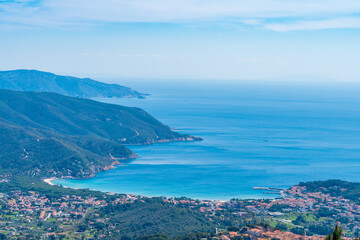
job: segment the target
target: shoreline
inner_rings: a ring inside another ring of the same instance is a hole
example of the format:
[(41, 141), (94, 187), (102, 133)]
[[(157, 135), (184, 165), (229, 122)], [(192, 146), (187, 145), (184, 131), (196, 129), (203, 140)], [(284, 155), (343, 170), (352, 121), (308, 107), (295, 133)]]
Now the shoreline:
[(53, 177), (51, 178), (43, 179), (44, 182), (52, 186), (53, 186), (57, 185), (52, 182), (53, 181), (59, 179), (57, 178)]
[[(64, 178), (58, 178), (52, 177), (54, 178), (49, 178), (42, 180), (46, 183), (52, 186), (60, 186), (64, 188), (70, 188), (75, 190), (84, 189), (88, 189), (94, 191), (99, 191), (105, 193), (111, 193), (122, 194), (138, 196), (149, 198), (159, 197), (166, 198), (179, 198), (184, 197), (184, 195), (175, 196), (161, 195), (156, 194), (152, 195), (152, 194), (137, 193), (133, 193), (113, 191), (107, 191), (96, 189), (90, 187), (82, 188), (78, 188), (69, 186), (65, 186), (61, 184), (56, 184), (52, 182)], [(211, 198), (203, 197), (189, 197), (185, 196), (187, 198), (194, 200), (210, 201), (215, 202), (227, 202), (234, 198), (242, 200), (252, 200), (267, 199), (274, 200), (277, 198), (281, 198), (284, 196), (283, 195), (279, 193), (271, 192), (268, 193), (269, 197), (262, 196), (266, 193), (264, 191), (262, 194), (253, 196), (236, 197), (226, 198), (215, 198), (209, 197)], [(270, 197), (270, 195), (276, 195), (278, 196), (274, 196)], [(74, 179), (77, 180), (82, 180), (80, 179)]]
[[(78, 188), (69, 186), (65, 186), (61, 184), (56, 184), (52, 181), (64, 179), (71, 180), (69, 179), (78, 180), (88, 179), (96, 177), (96, 174), (106, 172), (112, 170), (121, 166), (123, 166), (119, 164), (110, 164), (111, 168), (105, 169), (101, 171), (96, 172), (94, 176), (88, 176), (84, 178), (62, 177), (60, 178), (54, 177), (43, 179), (43, 181), (51, 186), (60, 186), (64, 188), (70, 188), (75, 190), (84, 189), (88, 189), (94, 191), (99, 191), (105, 193), (111, 193), (131, 195), (147, 197), (148, 198), (158, 197), (171, 198), (184, 197), (184, 195), (175, 196), (161, 195), (155, 194), (133, 193), (129, 193), (114, 191), (107, 191), (96, 189), (90, 187), (82, 188)], [(256, 192), (264, 191), (260, 194), (256, 194), (252, 196), (234, 197), (226, 198), (220, 199), (222, 198), (202, 197), (189, 197), (185, 196), (185, 197), (196, 200), (213, 201), (227, 202), (234, 198), (244, 200), (252, 200), (267, 199), (274, 200), (277, 198), (282, 198), (284, 189), (268, 187), (252, 187), (253, 190), (257, 190)], [(127, 160), (133, 160), (132, 158)], [(270, 190), (276, 190), (274, 191), (268, 191)]]
[[(123, 146), (143, 146), (157, 144), (161, 144), (175, 142), (188, 142), (203, 141), (203, 138), (185, 134), (183, 137), (165, 140), (160, 140), (152, 142), (137, 144), (123, 144)], [(87, 176), (83, 178), (82, 177), (78, 178), (74, 178), (70, 176), (65, 178), (72, 179), (76, 179), (78, 180), (96, 177), (96, 174), (107, 171), (123, 166), (121, 162), (117, 161), (120, 160), (131, 161), (140, 158), (142, 158), (134, 152), (135, 156), (127, 158), (119, 158), (115, 161), (109, 165), (104, 167), (102, 170), (95, 172), (93, 176)], [(52, 186), (56, 185), (61, 186), (65, 188), (71, 188), (77, 190), (78, 188), (71, 187), (60, 185), (62, 184), (57, 184), (53, 183), (54, 180), (65, 179), (63, 178), (51, 177), (52, 178), (47, 178), (43, 179), (44, 182)], [(96, 191), (100, 191), (106, 193), (105, 191), (100, 190), (90, 189)], [(133, 194), (131, 193), (124, 193), (127, 194)], [(153, 196), (148, 196), (151, 197), (155, 197)], [(115, 157), (114, 160), (116, 159)], [(117, 193), (120, 194), (122, 193)]]
[[(70, 188), (76, 190), (80, 189), (78, 188), (65, 186), (60, 184), (57, 184), (53, 183), (53, 181), (61, 179), (62, 179), (64, 178), (59, 178), (53, 177), (51, 178), (43, 179), (44, 182), (52, 186), (59, 186), (65, 188)], [(97, 191), (99, 190), (95, 190), (93, 191)], [(102, 190), (101, 192), (103, 192)], [(106, 193), (105, 191), (104, 193)]]
[[(192, 199), (210, 201), (216, 201), (225, 202), (229, 201), (234, 198), (244, 200), (251, 200), (268, 199), (273, 200), (277, 198), (281, 198), (284, 197), (283, 192), (285, 189), (276, 188), (268, 187), (253, 187), (251, 188), (260, 194), (255, 194), (251, 196), (247, 195), (240, 197), (221, 198), (205, 197), (189, 197), (185, 196), (186, 197)], [(82, 189), (81, 187), (79, 188), (64, 185), (60, 184), (56, 184), (52, 181), (64, 179), (71, 180), (69, 179), (78, 180), (88, 179), (96, 177), (96, 174), (106, 172), (122, 166), (120, 162), (119, 164), (110, 164), (111, 168), (108, 168), (98, 172), (93, 176), (88, 176), (84, 178), (63, 177), (59, 178), (55, 177), (47, 178), (43, 179), (43, 181), (51, 186), (60, 186), (64, 188), (70, 188), (75, 190)], [(183, 195), (175, 196), (161, 195), (155, 194), (133, 193), (129, 193), (114, 191), (107, 191), (96, 189), (89, 187), (83, 189), (88, 189), (94, 191), (99, 191), (105, 193), (111, 193), (141, 196), (150, 198), (157, 197), (171, 198), (184, 197)], [(261, 195), (260, 191), (263, 191)], [(128, 160), (133, 160), (132, 158)]]
[[(250, 200), (269, 199), (273, 200), (279, 197), (282, 198), (284, 189), (275, 188), (269, 187), (252, 187), (253, 190), (266, 190), (260, 194), (256, 194), (252, 196), (232, 197), (228, 199), (200, 197), (187, 197), (187, 198), (199, 200), (227, 202), (234, 198), (244, 200)], [(80, 180), (94, 178), (97, 174), (109, 171), (122, 166), (122, 162), (119, 162), (118, 159), (108, 166), (101, 170), (96, 172), (91, 176), (82, 177), (78, 178), (74, 178), (70, 176), (58, 178), (54, 177), (43, 179), (43, 181), (51, 186), (60, 186), (66, 188), (70, 188), (75, 190), (82, 189), (82, 188), (71, 187), (60, 184), (56, 184), (52, 181), (63, 179), (67, 179)], [(190, 135), (186, 138), (179, 138), (167, 141), (157, 141), (152, 143), (146, 144), (129, 144), (129, 146), (133, 146), (144, 145), (142, 146), (157, 144), (164, 144), (174, 142), (186, 142), (203, 141), (202, 137), (195, 137)], [(141, 196), (151, 198), (155, 197), (174, 198), (180, 197), (180, 196), (172, 196), (153, 194), (126, 193), (123, 192), (112, 191), (111, 193), (121, 194)], [(135, 153), (136, 157), (130, 158), (125, 158), (120, 160), (126, 160), (131, 161), (137, 159), (141, 157)], [(83, 189), (88, 189), (94, 191), (99, 191), (105, 193), (110, 193), (110, 192), (87, 187)], [(181, 197), (185, 197), (183, 194)], [(275, 191), (268, 191), (273, 190)]]

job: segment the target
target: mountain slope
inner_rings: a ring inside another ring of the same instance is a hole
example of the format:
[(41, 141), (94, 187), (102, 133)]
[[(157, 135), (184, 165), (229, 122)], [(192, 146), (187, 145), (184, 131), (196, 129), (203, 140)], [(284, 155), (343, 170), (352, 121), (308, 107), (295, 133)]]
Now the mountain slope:
[(0, 71), (0, 89), (6, 89), (20, 91), (52, 92), (58, 93), (64, 95), (83, 98), (102, 97), (117, 97), (121, 98), (126, 97), (144, 98), (147, 94), (140, 93), (127, 87), (122, 86), (115, 84), (107, 84), (87, 78), (83, 79), (69, 76), (61, 76), (46, 72), (34, 70), (15, 70), (11, 71)]
[(127, 144), (149, 144), (158, 142), (196, 140), (196, 138), (174, 132), (168, 127), (164, 125), (144, 111), (138, 108), (132, 108), (98, 102), (93, 100), (69, 97), (53, 93), (20, 92), (8, 90), (0, 90), (0, 166), (2, 171), (8, 171), (50, 176), (90, 176), (99, 171), (109, 168), (119, 160), (133, 158), (137, 155), (122, 145)]
[[(127, 236), (135, 240), (144, 235), (156, 234), (163, 233), (172, 237), (182, 235), (193, 232), (212, 232), (216, 225), (203, 215), (187, 207), (182, 207), (178, 205), (174, 205), (170, 203), (166, 203), (163, 199), (154, 197), (155, 198), (138, 200), (131, 204), (125, 204), (109, 205), (103, 208), (99, 208), (92, 212), (85, 218), (85, 222), (90, 222), (98, 216), (109, 216), (109, 220), (108, 223), (116, 225), (117, 235), (107, 238), (110, 239), (121, 239), (121, 236)], [(162, 239), (160, 238), (148, 238), (151, 239)]]

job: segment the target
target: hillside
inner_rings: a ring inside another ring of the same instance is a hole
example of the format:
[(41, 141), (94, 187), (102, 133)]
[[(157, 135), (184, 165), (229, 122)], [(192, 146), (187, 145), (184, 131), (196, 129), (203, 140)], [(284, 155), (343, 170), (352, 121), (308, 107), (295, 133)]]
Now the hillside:
[[(0, 199), (0, 216), (4, 219), (10, 219), (7, 224), (0, 224), (0, 233), (8, 233), (4, 229), (14, 228), (21, 233), (22, 239), (43, 239), (46, 233), (53, 233), (57, 237), (52, 239), (112, 239), (117, 240), (136, 239), (145, 236), (141, 239), (148, 239), (145, 235), (162, 233), (171, 236), (183, 235), (194, 232), (215, 232), (215, 226), (219, 227), (221, 223), (210, 221), (208, 215), (190, 207), (190, 203), (180, 203), (181, 199), (170, 200), (164, 197), (155, 197), (151, 198), (125, 194), (112, 194), (86, 189), (80, 189), (66, 188), (58, 185), (52, 186), (37, 178), (23, 176), (12, 178), (7, 181), (0, 182), (0, 191), (3, 195)], [(17, 202), (17, 210), (12, 206)], [(51, 217), (44, 219), (51, 212)], [(33, 211), (22, 211), (29, 208)], [(20, 222), (23, 227), (19, 228)], [(176, 238), (180, 239), (190, 239), (188, 238)], [(47, 204), (38, 204), (43, 202)], [(43, 217), (40, 216), (43, 211)], [(31, 221), (24, 220), (31, 219)]]
[(99, 171), (110, 168), (123, 159), (135, 158), (136, 154), (122, 145), (125, 144), (150, 144), (158, 142), (194, 140), (196, 138), (174, 132), (170, 129), (141, 109), (103, 103), (87, 99), (68, 97), (53, 93), (20, 92), (7, 90), (0, 90), (0, 165), (2, 173), (9, 171), (44, 176), (90, 176)]
[(109, 205), (103, 208), (100, 208), (90, 213), (85, 219), (85, 225), (88, 225), (94, 219), (108, 217), (110, 218), (107, 224), (116, 225), (117, 235), (107, 238), (110, 239), (120, 239), (122, 235), (129, 237), (132, 239), (136, 239), (144, 235), (163, 233), (172, 237), (193, 232), (209, 232), (214, 230), (215, 224), (207, 219), (203, 214), (188, 208), (182, 208), (165, 202), (160, 198), (154, 198), (150, 199), (142, 199), (142, 201), (136, 201), (132, 204), (114, 205)]
[(307, 191), (312, 192), (321, 192), (325, 194), (329, 194), (331, 196), (336, 197), (340, 197), (340, 196), (353, 201), (359, 202), (360, 196), (360, 183), (356, 182), (349, 182), (336, 179), (332, 179), (330, 180), (323, 181), (319, 181), (303, 182), (299, 183), (299, 186), (306, 187)]
[(0, 89), (5, 89), (19, 91), (51, 92), (53, 92), (69, 96), (85, 98), (100, 97), (109, 97), (107, 98), (115, 97), (124, 98), (128, 97), (143, 98), (147, 95), (129, 88), (115, 84), (107, 84), (93, 80), (89, 78), (79, 78), (68, 76), (61, 76), (51, 73), (34, 70), (14, 70), (12, 71), (0, 71)]

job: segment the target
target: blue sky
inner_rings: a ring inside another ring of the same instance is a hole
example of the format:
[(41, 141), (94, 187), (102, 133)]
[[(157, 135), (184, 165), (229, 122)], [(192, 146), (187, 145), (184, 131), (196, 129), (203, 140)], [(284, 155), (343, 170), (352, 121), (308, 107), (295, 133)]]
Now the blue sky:
[(152, 78), (227, 79), (274, 79), (289, 76), (316, 76), (320, 78), (344, 81), (360, 81), (360, 0), (199, 0), (42, 0), (20, 0), (8, 1), (0, 0), (0, 69), (4, 70), (21, 68), (36, 69), (78, 76), (99, 76)]

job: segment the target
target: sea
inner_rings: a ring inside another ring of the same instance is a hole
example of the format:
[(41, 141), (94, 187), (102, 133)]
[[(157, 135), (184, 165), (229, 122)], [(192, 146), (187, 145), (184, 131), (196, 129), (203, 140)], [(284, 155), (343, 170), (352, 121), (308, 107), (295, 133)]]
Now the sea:
[(226, 200), (237, 198), (242, 199), (275, 198), (278, 194), (269, 194), (253, 187), (268, 187), (285, 189), (300, 182), (333, 179), (360, 182), (360, 84), (336, 82), (237, 81), (205, 80), (193, 81), (171, 80), (130, 80), (119, 84), (125, 84), (139, 91), (151, 94), (147, 99), (97, 98), (93, 100), (109, 103), (142, 108), (168, 126), (181, 133), (202, 137), (204, 141), (188, 142), (176, 142), (139, 146), (127, 146), (139, 155), (138, 159), (124, 162), (115, 169), (99, 173), (96, 177), (78, 180), (70, 179), (58, 179), (53, 183), (75, 188), (86, 188), (108, 192), (127, 193), (148, 196), (188, 197), (197, 199)]

